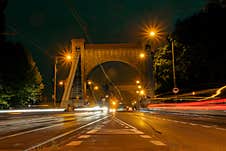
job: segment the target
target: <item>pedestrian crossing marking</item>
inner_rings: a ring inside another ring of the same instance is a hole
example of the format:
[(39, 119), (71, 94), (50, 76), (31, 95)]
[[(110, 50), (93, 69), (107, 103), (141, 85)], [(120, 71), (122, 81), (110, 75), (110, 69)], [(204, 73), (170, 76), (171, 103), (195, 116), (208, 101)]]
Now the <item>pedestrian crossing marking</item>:
[(68, 146), (77, 146), (81, 144), (83, 142), (81, 141), (72, 141), (69, 143), (65, 145)]

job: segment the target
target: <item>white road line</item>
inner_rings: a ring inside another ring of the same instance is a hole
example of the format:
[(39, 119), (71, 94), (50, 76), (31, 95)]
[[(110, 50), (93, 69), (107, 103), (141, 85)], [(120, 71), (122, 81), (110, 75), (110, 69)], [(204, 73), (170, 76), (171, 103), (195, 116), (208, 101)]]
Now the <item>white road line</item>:
[(162, 142), (157, 140), (153, 140), (155, 141), (149, 141), (155, 145), (160, 146), (165, 146), (167, 145)]
[(189, 124), (187, 122), (179, 121), (179, 123), (184, 124)]
[(110, 122), (111, 121), (107, 121), (103, 122), (103, 124), (106, 124)]
[(82, 135), (78, 137), (78, 139), (89, 138), (91, 136), (89, 135)]
[(199, 125), (205, 128), (209, 128), (213, 126), (205, 125)]
[(220, 128), (218, 127), (215, 129), (220, 130), (226, 130), (225, 128)]
[(136, 129), (132, 129), (130, 130), (136, 134), (144, 134), (144, 133)]
[(99, 130), (94, 129), (89, 131), (88, 130), (87, 134), (94, 134)]
[(193, 126), (197, 125), (199, 124), (191, 123), (187, 123)]
[(153, 138), (151, 136), (147, 135), (140, 135), (140, 137), (145, 138), (149, 138), (147, 139)]
[(119, 119), (115, 117), (114, 120), (117, 121), (118, 119), (118, 122), (122, 122), (123, 123), (129, 127), (133, 129), (137, 129), (137, 128)]
[(95, 121), (89, 123), (75, 129), (64, 133), (55, 137), (52, 138), (48, 140), (38, 144), (26, 149), (26, 150), (23, 151), (30, 151), (42, 146), (43, 145), (44, 145), (51, 142), (63, 137), (75, 132), (89, 126), (105, 119), (109, 117), (110, 116), (105, 116), (107, 117), (104, 117)]
[(83, 142), (81, 141), (72, 141), (69, 143), (65, 145), (68, 146), (77, 146), (81, 144)]

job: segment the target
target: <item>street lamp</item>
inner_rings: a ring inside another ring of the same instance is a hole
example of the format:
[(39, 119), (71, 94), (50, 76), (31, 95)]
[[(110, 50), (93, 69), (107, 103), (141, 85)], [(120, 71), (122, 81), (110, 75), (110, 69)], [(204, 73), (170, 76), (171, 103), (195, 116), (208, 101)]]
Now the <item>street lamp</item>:
[(152, 52), (153, 54), (151, 47), (152, 49), (152, 42), (151, 40), (155, 38), (156, 34), (156, 30), (152, 29), (153, 30), (149, 30), (148, 32), (149, 37), (147, 42), (145, 46), (146, 55), (147, 55), (145, 63), (145, 71), (146, 75), (144, 77), (146, 85), (147, 90), (146, 90), (148, 95), (152, 96), (153, 98), (154, 94), (154, 83), (153, 66), (153, 56)]
[(64, 61), (71, 61), (72, 59), (72, 58), (71, 54), (67, 53), (63, 56), (55, 56), (54, 59), (54, 85), (53, 90), (54, 88), (53, 93), (53, 97), (52, 95), (54, 107), (56, 107), (57, 95), (57, 91), (56, 93), (57, 89), (57, 69), (58, 59), (62, 59), (63, 57)]
[(140, 53), (139, 56), (142, 60), (145, 56), (145, 53)]
[(173, 73), (173, 82), (174, 88), (173, 89), (173, 93), (177, 94), (179, 92), (179, 88), (177, 88), (176, 81), (176, 77), (175, 66), (175, 62), (174, 47), (174, 39), (171, 40), (172, 54), (172, 59)]

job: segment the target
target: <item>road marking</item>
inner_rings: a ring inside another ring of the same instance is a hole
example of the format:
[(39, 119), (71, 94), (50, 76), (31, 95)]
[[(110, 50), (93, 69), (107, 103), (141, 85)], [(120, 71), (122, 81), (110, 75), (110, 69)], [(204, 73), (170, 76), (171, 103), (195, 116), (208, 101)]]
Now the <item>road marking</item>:
[(94, 134), (99, 130), (94, 129), (89, 131), (88, 130), (87, 134)]
[(102, 130), (97, 132), (96, 134), (101, 135), (110, 135), (108, 134), (113, 135), (134, 135), (143, 134), (140, 132), (131, 131), (131, 129), (102, 129)]
[(140, 135), (140, 137), (145, 138), (153, 138), (151, 136), (147, 135)]
[(160, 146), (165, 146), (167, 145), (162, 142), (157, 140), (153, 140), (155, 141), (149, 141), (155, 145)]
[(82, 135), (78, 137), (78, 139), (89, 138), (91, 136), (89, 135)]
[(55, 137), (52, 138), (46, 141), (40, 143), (24, 150), (25, 151), (30, 151), (38, 148), (44, 145), (53, 141), (55, 141), (60, 138), (64, 137), (77, 131), (89, 126), (105, 119), (109, 117), (110, 116), (107, 116), (102, 118), (89, 123), (75, 129), (64, 133)]
[(124, 124), (133, 129), (137, 129), (137, 128), (119, 119), (115, 117), (114, 120), (120, 122), (124, 123)]
[(106, 124), (110, 122), (109, 119), (108, 121), (104, 121), (103, 124)]
[(225, 128), (220, 128), (218, 127), (215, 129), (220, 130), (226, 130)]
[(187, 122), (179, 121), (179, 123), (184, 124), (189, 124)]
[(102, 128), (99, 127), (97, 128), (94, 129), (98, 131)]
[(199, 125), (205, 128), (209, 128), (213, 126), (205, 125)]
[(144, 133), (136, 129), (131, 129), (131, 131), (132, 131), (136, 134), (144, 134)]
[(83, 142), (81, 141), (72, 141), (69, 143), (65, 145), (68, 146), (77, 146), (81, 144)]
[(188, 123), (193, 126), (197, 125), (199, 124), (192, 123)]

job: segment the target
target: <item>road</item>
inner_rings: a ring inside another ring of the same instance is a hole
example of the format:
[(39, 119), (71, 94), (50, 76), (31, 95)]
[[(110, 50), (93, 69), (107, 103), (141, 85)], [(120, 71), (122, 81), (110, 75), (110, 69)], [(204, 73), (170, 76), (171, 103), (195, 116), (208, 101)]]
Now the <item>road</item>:
[(119, 112), (107, 114), (102, 112), (68, 113), (54, 113), (46, 115), (12, 115), (15, 117), (5, 118), (1, 117), (0, 125), (1, 127), (0, 150), (31, 150), (34, 148), (39, 148), (39, 150), (55, 151), (58, 150), (75, 150), (83, 151), (93, 150), (108, 151), (118, 150), (116, 151), (125, 150), (170, 151), (199, 151), (203, 150), (208, 151), (226, 151), (226, 120), (225, 116), (190, 114), (162, 112), (155, 111), (153, 112)]

